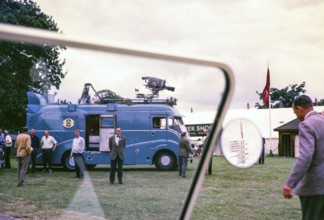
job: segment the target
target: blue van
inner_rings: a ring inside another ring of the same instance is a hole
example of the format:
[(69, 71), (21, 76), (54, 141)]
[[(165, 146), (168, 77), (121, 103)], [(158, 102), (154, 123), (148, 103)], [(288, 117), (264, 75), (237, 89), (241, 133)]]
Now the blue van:
[[(125, 151), (124, 165), (136, 165), (145, 164), (150, 165), (154, 164), (158, 170), (174, 170), (177, 166), (178, 140), (179, 142), (181, 132), (186, 131), (181, 115), (169, 102), (155, 102), (142, 99), (134, 100), (127, 99), (122, 103), (92, 104), (59, 104), (51, 102), (47, 97), (36, 93), (28, 92), (27, 119), (27, 126), (36, 130), (36, 134), (41, 138), (45, 130), (49, 131), (51, 135), (59, 142), (53, 156), (52, 160), (54, 165), (62, 165), (67, 170), (72, 170), (75, 168), (73, 158), (69, 158), (75, 129), (80, 129), (81, 136), (85, 138), (86, 144), (86, 151), (84, 155), (85, 162), (88, 168), (92, 168), (99, 164), (110, 164), (108, 140), (110, 136), (114, 135), (114, 131), (116, 127), (121, 127), (123, 134), (126, 138), (127, 143)], [(40, 153), (37, 157), (36, 164), (42, 164), (42, 154)]]

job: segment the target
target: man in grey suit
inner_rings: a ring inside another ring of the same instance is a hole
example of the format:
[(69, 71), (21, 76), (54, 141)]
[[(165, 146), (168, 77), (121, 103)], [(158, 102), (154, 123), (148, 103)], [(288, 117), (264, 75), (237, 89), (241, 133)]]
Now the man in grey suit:
[(181, 137), (178, 144), (179, 148), (178, 156), (179, 160), (179, 176), (181, 176), (184, 178), (186, 178), (186, 173), (187, 165), (188, 161), (189, 153), (193, 154), (193, 152), (190, 146), (190, 143), (186, 136), (187, 136), (187, 134), (186, 132), (182, 132), (181, 135)]
[(293, 106), (293, 110), (297, 117), (301, 121), (299, 124), (299, 155), (289, 176), (286, 184), (284, 184), (282, 193), (285, 198), (290, 199), (292, 198), (294, 189), (296, 195), (298, 195), (300, 199), (302, 211), (302, 219), (324, 219), (324, 117), (320, 114), (314, 111), (312, 101), (307, 95), (301, 95), (294, 100)]
[(119, 184), (123, 184), (122, 178), (123, 174), (122, 173), (122, 169), (124, 157), (124, 152), (126, 144), (126, 141), (125, 137), (121, 135), (121, 129), (122, 128), (118, 127), (115, 130), (115, 135), (111, 136), (109, 139), (109, 145), (111, 161), (110, 181), (111, 184), (114, 184), (115, 176), (116, 169), (118, 164), (117, 176), (118, 178)]

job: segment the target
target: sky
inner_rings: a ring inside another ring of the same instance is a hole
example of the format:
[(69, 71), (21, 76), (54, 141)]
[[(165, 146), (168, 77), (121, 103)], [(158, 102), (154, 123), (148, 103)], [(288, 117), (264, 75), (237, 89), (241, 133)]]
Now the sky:
[[(292, 84), (306, 83), (307, 94), (312, 98), (323, 99), (322, 90), (324, 74), (322, 75), (324, 51), (324, 2), (315, 0), (275, 0), (271, 1), (255, 0), (238, 1), (230, 0), (181, 1), (145, 0), (130, 1), (104, 0), (89, 1), (85, 0), (72, 1), (62, 0), (35, 0), (43, 12), (53, 17), (59, 28), (61, 33), (67, 36), (81, 37), (108, 44), (128, 45), (196, 57), (205, 57), (209, 59), (226, 63), (233, 70), (235, 78), (235, 91), (230, 108), (246, 108), (248, 102), (252, 108), (256, 102), (262, 103), (255, 91), (262, 92), (266, 82), (266, 72), (269, 64), (271, 87), (280, 89)], [(166, 64), (152, 60), (141, 60), (106, 54), (94, 54), (88, 51), (80, 51), (69, 48), (60, 55), (67, 60), (65, 68), (68, 72), (56, 97), (74, 102), (80, 97), (84, 83), (91, 82), (96, 90), (109, 89), (124, 97), (134, 96), (134, 88), (140, 88), (144, 84), (140, 76), (154, 76), (166, 79), (170, 86), (176, 87), (175, 93), (163, 91), (169, 96), (175, 95), (182, 110), (187, 112), (191, 108), (198, 111), (209, 110), (217, 105), (222, 92), (224, 81), (218, 72), (207, 68), (195, 67), (171, 63)]]

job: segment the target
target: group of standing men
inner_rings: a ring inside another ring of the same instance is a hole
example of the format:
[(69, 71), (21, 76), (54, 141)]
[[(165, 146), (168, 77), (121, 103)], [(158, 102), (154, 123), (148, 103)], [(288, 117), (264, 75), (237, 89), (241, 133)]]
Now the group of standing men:
[[(125, 153), (124, 152), (126, 144), (126, 139), (121, 133), (121, 128), (117, 127), (115, 130), (115, 134), (109, 138), (109, 145), (111, 161), (111, 169), (109, 178), (111, 186), (114, 183), (117, 170), (117, 176), (119, 184), (124, 184), (122, 179), (123, 175), (122, 170), (124, 158)], [(84, 139), (80, 135), (80, 131), (76, 129), (75, 133), (75, 137), (73, 140), (72, 148), (70, 158), (74, 158), (76, 170), (76, 178), (83, 178), (84, 176), (85, 166), (84, 162), (83, 153), (85, 149), (85, 143)]]
[[(29, 166), (29, 162), (32, 158), (32, 173), (34, 173), (35, 169), (37, 152), (40, 147), (42, 149), (43, 157), (43, 173), (47, 172), (52, 173), (52, 154), (55, 150), (57, 145), (55, 138), (49, 135), (49, 131), (45, 131), (44, 136), (40, 139), (36, 135), (34, 129), (31, 129), (31, 134), (27, 135), (28, 129), (27, 127), (23, 127), (22, 132), (17, 138), (15, 144), (15, 148), (17, 148), (18, 174), (18, 187), (25, 187), (24, 180), (27, 173)], [(116, 170), (119, 184), (123, 184), (122, 177), (122, 169), (124, 157), (124, 150), (126, 145), (126, 141), (125, 137), (121, 135), (121, 128), (116, 128), (115, 134), (109, 138), (109, 143), (111, 162), (110, 183), (114, 184)], [(84, 178), (85, 165), (83, 155), (84, 150), (85, 152), (85, 142), (84, 138), (80, 136), (80, 131), (78, 128), (74, 133), (75, 137), (72, 143), (72, 148), (71, 153), (69, 157), (74, 159), (76, 168), (76, 178)]]
[[(116, 170), (117, 172), (118, 184), (124, 184), (122, 179), (123, 175), (122, 170), (124, 158), (125, 153), (126, 139), (121, 133), (121, 128), (117, 127), (115, 130), (115, 134), (109, 138), (109, 145), (111, 161), (111, 169), (109, 178), (111, 186), (115, 182)], [(76, 178), (83, 178), (84, 176), (85, 166), (84, 162), (83, 153), (85, 149), (85, 143), (84, 138), (80, 136), (80, 131), (76, 129), (75, 133), (75, 137), (73, 140), (72, 148), (70, 158), (74, 158), (76, 170)]]
[[(48, 172), (52, 174), (52, 153), (56, 150), (57, 142), (53, 137), (49, 135), (49, 131), (45, 131), (44, 136), (39, 140), (38, 136), (36, 136), (34, 129), (31, 129), (31, 135), (27, 134), (29, 128), (24, 127), (21, 134), (17, 138), (15, 145), (17, 149), (18, 171), (18, 187), (25, 187), (24, 179), (29, 167), (29, 160), (32, 159), (32, 174), (35, 170), (36, 160), (38, 149), (41, 147), (43, 155), (43, 164), (44, 168), (42, 172), (46, 173), (48, 164)], [(110, 184), (114, 184), (117, 171), (118, 184), (123, 184), (123, 175), (122, 170), (125, 153), (126, 139), (121, 133), (121, 128), (117, 127), (115, 130), (115, 134), (109, 138), (109, 145), (111, 161), (111, 168), (109, 178)], [(85, 165), (83, 155), (84, 150), (85, 152), (85, 142), (84, 138), (80, 136), (80, 130), (76, 129), (74, 133), (75, 137), (72, 143), (72, 148), (70, 158), (73, 157), (75, 164), (76, 178), (84, 178)], [(186, 177), (187, 162), (189, 153), (193, 154), (189, 141), (186, 137), (186, 132), (182, 132), (179, 144), (179, 176)]]
[[(44, 131), (44, 136), (40, 139), (35, 133), (35, 129), (31, 129), (31, 134), (27, 135), (28, 129), (27, 127), (23, 127), (22, 132), (17, 138), (15, 144), (15, 148), (17, 148), (18, 174), (18, 187), (25, 187), (24, 180), (26, 175), (28, 171), (30, 159), (32, 159), (32, 168), (31, 172), (34, 173), (35, 171), (36, 160), (38, 149), (42, 148), (43, 160), (43, 173), (47, 172), (52, 173), (52, 153), (56, 150), (57, 142), (54, 137), (50, 136), (48, 130)], [(85, 144), (84, 139), (80, 135), (80, 130), (75, 130), (75, 137), (73, 140), (72, 150), (71, 153), (71, 158), (73, 155), (76, 165), (76, 169), (77, 177), (82, 178), (84, 175), (84, 165), (82, 153), (84, 152)]]
[(55, 149), (57, 144), (56, 140), (51, 136), (49, 136), (49, 132), (45, 130), (44, 136), (39, 141), (39, 137), (35, 135), (35, 130), (31, 128), (31, 134), (27, 135), (28, 129), (27, 127), (23, 127), (21, 133), (17, 137), (15, 144), (15, 148), (17, 149), (18, 173), (18, 187), (25, 187), (24, 180), (29, 168), (30, 159), (32, 159), (32, 167), (31, 172), (34, 173), (35, 169), (37, 153), (40, 148), (42, 149), (43, 157), (43, 163), (44, 167), (43, 172), (46, 172), (46, 168), (48, 164), (48, 172), (52, 174), (52, 153)]
[[(313, 103), (309, 96), (304, 95), (300, 95), (293, 101), (293, 110), (296, 116), (300, 121), (298, 128), (299, 144), (299, 156), (298, 156), (287, 180), (282, 189), (282, 195), (287, 199), (291, 199), (293, 196), (293, 191), (299, 196), (302, 212), (302, 219), (307, 220), (324, 219), (324, 139), (324, 119), (323, 114), (320, 114), (314, 110)], [(185, 177), (185, 172), (187, 164), (187, 160), (188, 155), (191, 151), (188, 140), (185, 137), (187, 133), (183, 132), (179, 144), (179, 175)]]
[[(287, 199), (291, 199), (293, 196), (293, 191), (299, 196), (302, 212), (302, 220), (317, 220), (324, 219), (324, 119), (323, 114), (320, 114), (314, 110), (313, 103), (309, 96), (301, 95), (294, 100), (292, 107), (296, 116), (300, 121), (298, 128), (299, 144), (299, 156), (298, 156), (287, 180), (282, 189), (282, 195)], [(185, 139), (186, 133), (184, 132), (179, 143), (179, 175), (185, 176), (185, 171), (187, 164), (186, 158), (191, 151), (188, 140)]]
[[(179, 147), (178, 155), (179, 165), (179, 176), (182, 176), (184, 179), (186, 176), (186, 172), (188, 161), (190, 154), (194, 155), (195, 156), (200, 156), (201, 153), (203, 148), (207, 143), (209, 137), (208, 130), (204, 130), (205, 135), (205, 139), (203, 143), (199, 137), (198, 142), (198, 148), (195, 153), (191, 147), (190, 148), (190, 143), (186, 132), (182, 132), (181, 135), (178, 145)], [(213, 158), (211, 156), (207, 172), (208, 176), (212, 174), (212, 160)]]

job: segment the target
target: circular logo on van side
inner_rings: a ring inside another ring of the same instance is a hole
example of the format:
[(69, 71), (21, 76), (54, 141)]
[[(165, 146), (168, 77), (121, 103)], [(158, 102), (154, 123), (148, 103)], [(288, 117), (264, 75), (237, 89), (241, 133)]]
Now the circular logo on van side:
[(136, 154), (139, 154), (140, 153), (140, 149), (138, 148), (136, 148), (135, 151)]
[(63, 126), (67, 128), (72, 128), (74, 125), (74, 120), (70, 118), (66, 118), (63, 122)]

